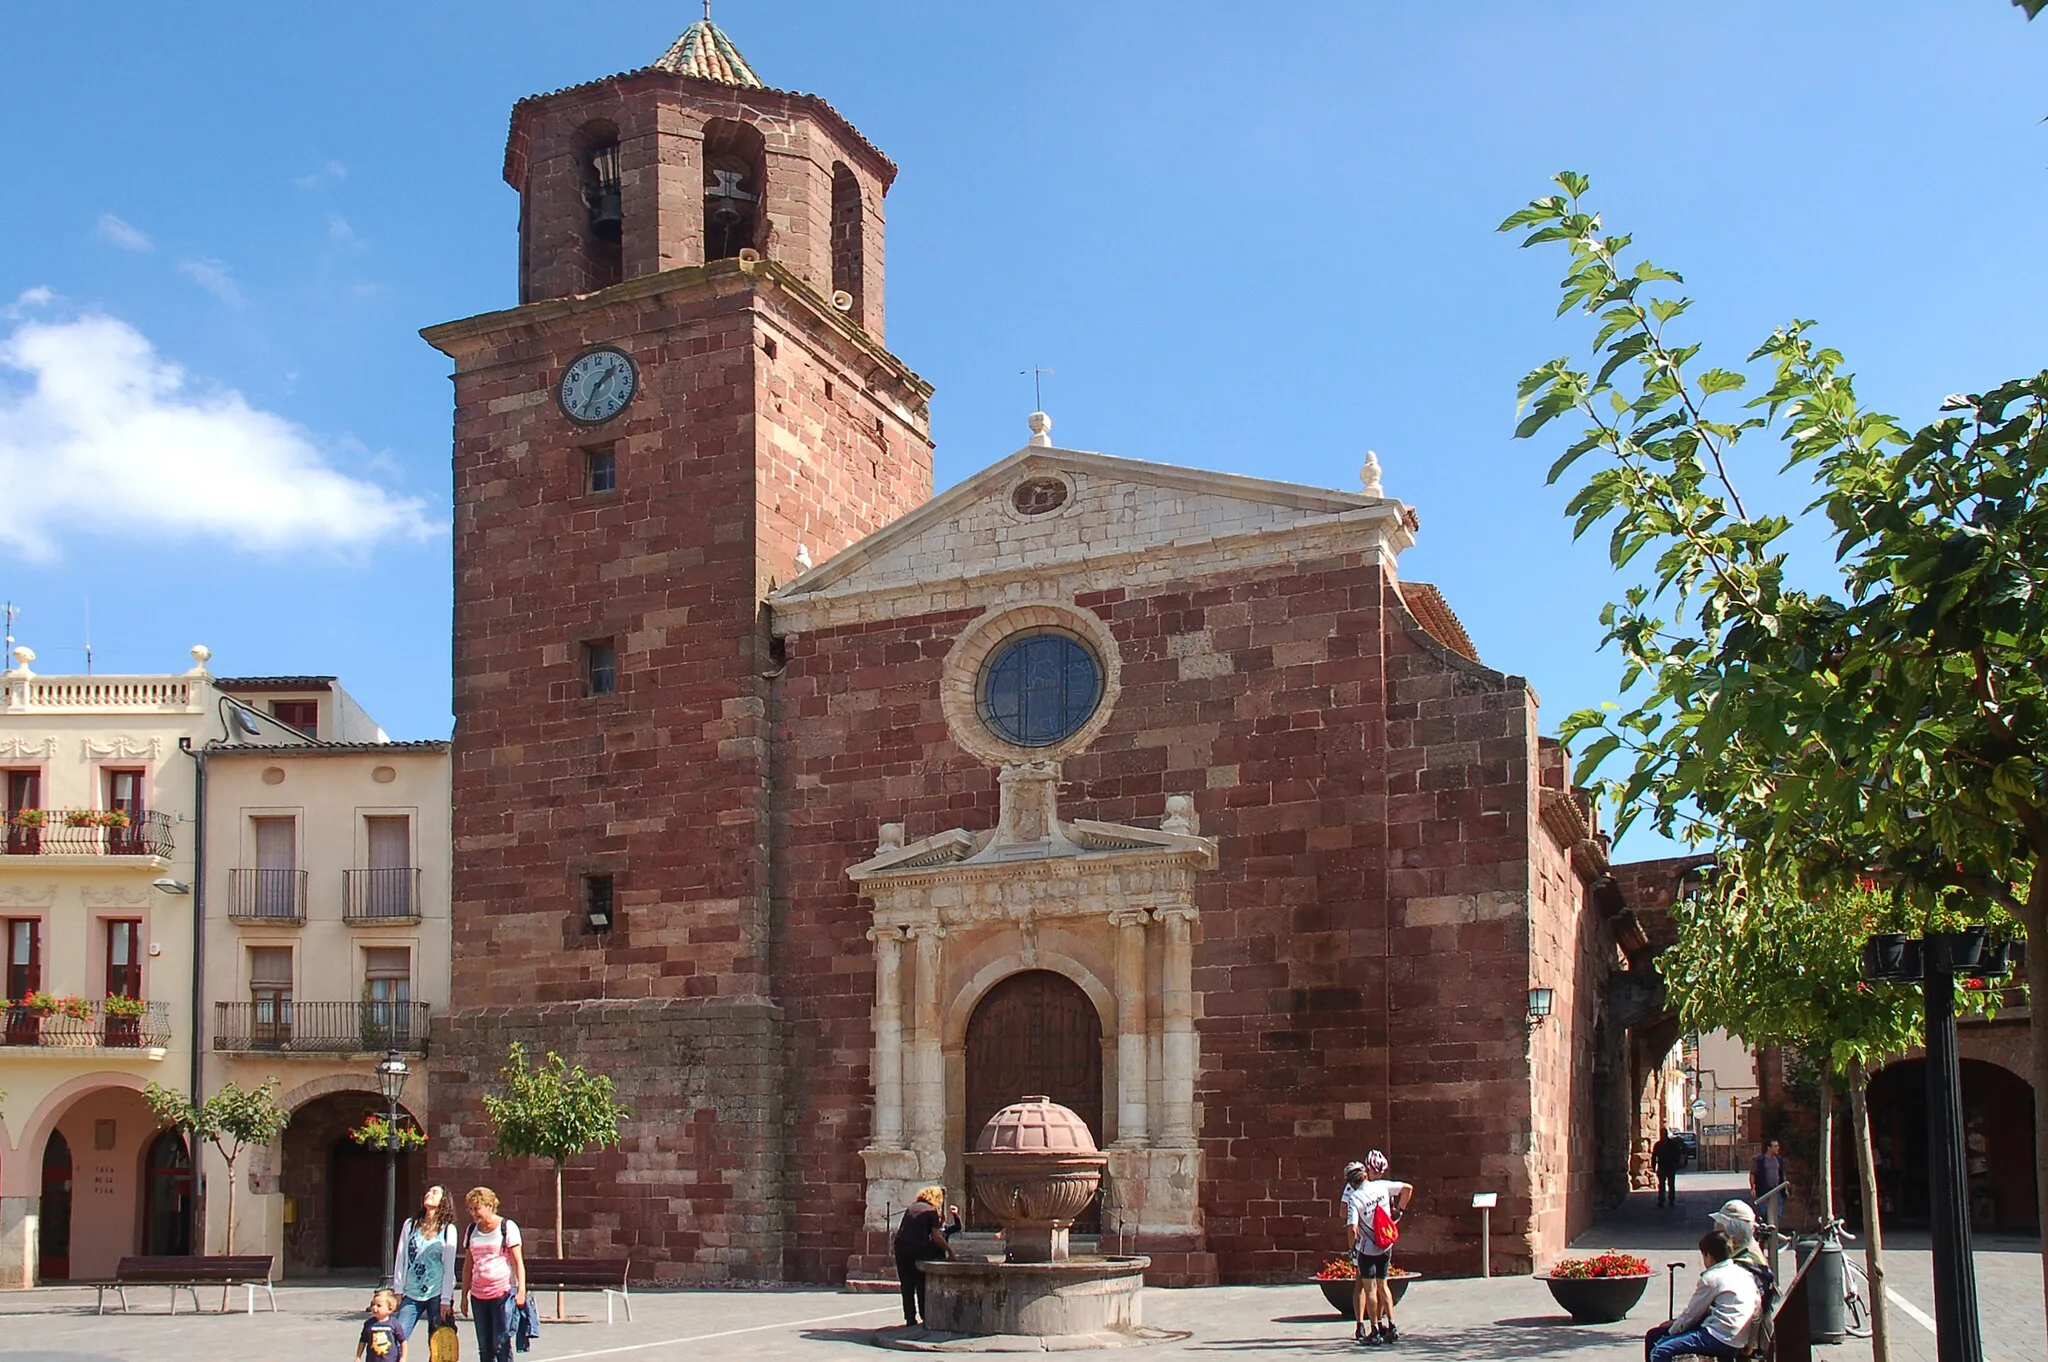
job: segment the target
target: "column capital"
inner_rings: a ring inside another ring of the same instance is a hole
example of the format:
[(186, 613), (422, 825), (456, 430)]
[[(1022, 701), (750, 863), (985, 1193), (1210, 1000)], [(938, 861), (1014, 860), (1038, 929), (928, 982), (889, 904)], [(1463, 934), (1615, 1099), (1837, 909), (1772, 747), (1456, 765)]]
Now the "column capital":
[(905, 931), (903, 927), (892, 924), (879, 924), (866, 931), (866, 938), (877, 943), (885, 941), (900, 942), (904, 939)]
[(1154, 910), (1154, 916), (1161, 922), (1166, 924), (1181, 923), (1191, 923), (1199, 917), (1199, 911), (1191, 904), (1174, 904), (1160, 907)]
[(949, 934), (946, 927), (938, 923), (908, 924), (902, 929), (908, 938), (921, 942), (926, 940), (941, 941)]
[(1127, 927), (1143, 927), (1152, 917), (1144, 908), (1119, 908), (1109, 913), (1106, 918), (1112, 925), (1120, 928)]

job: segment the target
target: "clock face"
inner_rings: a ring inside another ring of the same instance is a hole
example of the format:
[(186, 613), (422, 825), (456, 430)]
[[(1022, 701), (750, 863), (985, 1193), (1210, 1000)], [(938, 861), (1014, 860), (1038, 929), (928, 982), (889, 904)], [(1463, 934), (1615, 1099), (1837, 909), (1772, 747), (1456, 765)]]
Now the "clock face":
[(597, 424), (611, 419), (630, 402), (637, 388), (637, 373), (631, 358), (621, 350), (605, 346), (585, 352), (568, 366), (558, 383), (558, 399), (564, 412), (571, 420), (584, 424)]

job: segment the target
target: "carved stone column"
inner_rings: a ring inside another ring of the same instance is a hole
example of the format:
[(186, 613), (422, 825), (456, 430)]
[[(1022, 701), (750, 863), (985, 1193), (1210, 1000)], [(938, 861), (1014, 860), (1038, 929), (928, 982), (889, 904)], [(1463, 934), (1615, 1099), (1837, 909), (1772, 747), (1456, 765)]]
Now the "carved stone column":
[(1191, 926), (1197, 911), (1191, 906), (1171, 906), (1156, 910), (1164, 935), (1162, 982), (1162, 1073), (1163, 1127), (1160, 1144), (1171, 1147), (1188, 1147), (1195, 1144), (1193, 1101), (1196, 1060), (1196, 1040), (1193, 1023)]
[(1150, 1142), (1147, 1096), (1146, 1032), (1145, 927), (1150, 915), (1144, 910), (1125, 908), (1109, 913), (1109, 922), (1116, 928), (1118, 1133), (1116, 1144), (1123, 1147), (1143, 1146)]
[(936, 1157), (942, 1155), (943, 1127), (943, 1068), (940, 1002), (938, 996), (942, 943), (947, 929), (935, 924), (915, 926), (905, 929), (915, 944), (913, 1020), (914, 1032), (908, 1081), (909, 1111), (908, 1129), (910, 1145), (921, 1154)]
[(867, 936), (876, 943), (876, 998), (874, 1014), (875, 1050), (873, 1064), (875, 1100), (871, 1147), (888, 1149), (901, 1148), (904, 1134), (903, 1076), (903, 1025), (901, 995), (901, 965), (902, 929), (892, 926), (872, 928)]

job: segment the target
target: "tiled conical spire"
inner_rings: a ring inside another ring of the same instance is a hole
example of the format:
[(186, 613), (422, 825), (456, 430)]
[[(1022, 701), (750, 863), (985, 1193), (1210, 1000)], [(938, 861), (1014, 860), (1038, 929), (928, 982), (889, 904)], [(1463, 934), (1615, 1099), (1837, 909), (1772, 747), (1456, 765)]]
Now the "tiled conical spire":
[(735, 86), (761, 88), (765, 87), (727, 34), (710, 21), (707, 4), (705, 18), (689, 27), (654, 65), (655, 69)]

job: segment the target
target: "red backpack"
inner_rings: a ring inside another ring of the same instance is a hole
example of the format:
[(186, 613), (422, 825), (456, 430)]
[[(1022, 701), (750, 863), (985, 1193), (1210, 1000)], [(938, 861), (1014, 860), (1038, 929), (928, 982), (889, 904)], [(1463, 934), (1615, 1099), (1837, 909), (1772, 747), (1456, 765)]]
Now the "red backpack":
[(1398, 1222), (1389, 1212), (1386, 1204), (1382, 1203), (1374, 1206), (1369, 1227), (1372, 1240), (1375, 1246), (1382, 1250), (1390, 1250), (1398, 1240), (1400, 1233)]

